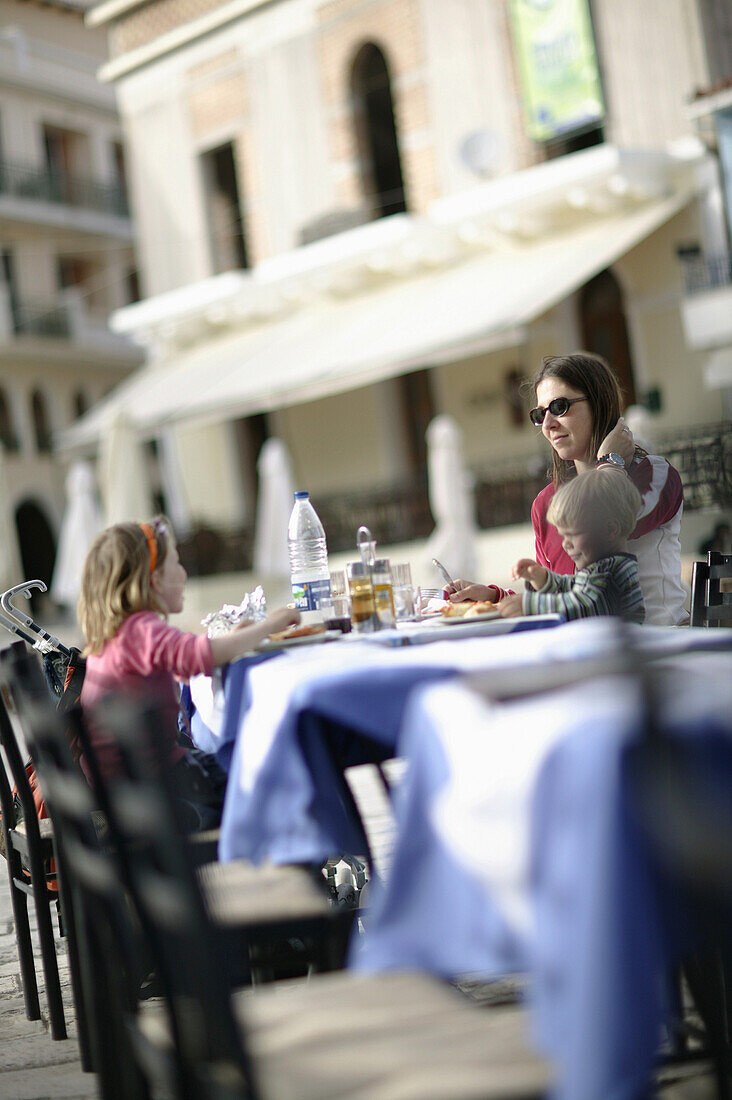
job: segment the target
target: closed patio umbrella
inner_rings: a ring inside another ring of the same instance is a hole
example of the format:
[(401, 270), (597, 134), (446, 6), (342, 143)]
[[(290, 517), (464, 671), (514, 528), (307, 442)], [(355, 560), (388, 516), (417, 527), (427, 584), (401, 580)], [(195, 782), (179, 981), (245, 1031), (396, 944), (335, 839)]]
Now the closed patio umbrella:
[[(474, 503), (472, 477), (465, 465), (462, 447), (462, 432), (455, 420), (446, 414), (433, 419), (427, 428), (429, 501), (436, 525), (428, 541), (427, 550), (429, 556), (440, 560), (453, 577), (473, 578), (476, 570)], [(442, 588), (442, 578), (435, 572), (436, 583)]]
[(100, 484), (106, 524), (143, 520), (151, 515), (153, 506), (148, 467), (145, 461), (142, 447), (133, 427), (124, 414), (117, 413), (104, 434), (100, 456)]
[(52, 599), (60, 605), (73, 607), (76, 603), (80, 589), (82, 568), (89, 546), (102, 528), (102, 518), (97, 498), (94, 474), (90, 464), (81, 460), (70, 465), (66, 480), (66, 509), (63, 517), (50, 591)]
[(264, 443), (258, 458), (259, 489), (256, 514), (253, 560), (254, 571), (272, 577), (289, 578), (289, 559), (287, 539), (288, 522), (293, 506), (294, 487), (290, 456), (284, 443), (280, 439), (272, 438)]

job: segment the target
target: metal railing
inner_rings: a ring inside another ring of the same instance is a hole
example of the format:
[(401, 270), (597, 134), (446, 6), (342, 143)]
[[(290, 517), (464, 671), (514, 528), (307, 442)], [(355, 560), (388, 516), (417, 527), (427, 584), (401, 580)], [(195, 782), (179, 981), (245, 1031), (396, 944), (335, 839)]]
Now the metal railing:
[(0, 159), (0, 195), (11, 195), (18, 198), (71, 206), (122, 217), (129, 217), (129, 210), (125, 188), (119, 184), (109, 184), (67, 173), (53, 172), (47, 169), (20, 165)]
[(13, 331), (17, 335), (27, 335), (45, 337), (59, 337), (66, 338), (71, 335), (71, 329), (68, 311), (62, 307), (37, 303), (15, 304), (11, 310)]
[(716, 424), (691, 427), (681, 437), (678, 433), (660, 440), (657, 450), (680, 472), (684, 490), (684, 511), (692, 511), (711, 507), (728, 508), (732, 503), (732, 421), (727, 420)]
[(682, 252), (677, 253), (682, 265), (686, 293), (691, 295), (704, 291), (730, 285), (732, 281), (732, 258), (728, 255), (722, 255), (714, 257), (706, 257), (700, 252), (694, 251)]

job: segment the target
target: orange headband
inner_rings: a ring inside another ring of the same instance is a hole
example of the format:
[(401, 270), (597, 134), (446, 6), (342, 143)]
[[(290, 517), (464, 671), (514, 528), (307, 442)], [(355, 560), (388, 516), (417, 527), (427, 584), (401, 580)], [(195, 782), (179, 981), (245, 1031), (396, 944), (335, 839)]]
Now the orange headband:
[(146, 523), (139, 523), (138, 525), (147, 539), (150, 557), (150, 574), (154, 572), (157, 562), (158, 554), (157, 541), (155, 533), (151, 525)]

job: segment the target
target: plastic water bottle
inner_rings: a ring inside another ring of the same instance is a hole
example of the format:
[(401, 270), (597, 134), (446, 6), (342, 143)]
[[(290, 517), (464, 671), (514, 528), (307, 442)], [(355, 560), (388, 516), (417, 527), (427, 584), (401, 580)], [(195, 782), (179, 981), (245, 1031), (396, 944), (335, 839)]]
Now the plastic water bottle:
[(297, 491), (294, 495), (295, 502), (288, 525), (288, 543), (292, 592), (295, 605), (301, 612), (317, 610), (321, 599), (330, 597), (330, 580), (325, 532), (322, 524), (311, 502), (307, 491)]

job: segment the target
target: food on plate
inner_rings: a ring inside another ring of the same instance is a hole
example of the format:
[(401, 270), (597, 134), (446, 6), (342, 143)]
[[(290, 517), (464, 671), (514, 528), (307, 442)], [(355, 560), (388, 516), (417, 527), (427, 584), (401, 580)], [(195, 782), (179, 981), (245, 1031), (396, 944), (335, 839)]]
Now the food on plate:
[(324, 623), (317, 623), (305, 625), (297, 625), (276, 633), (269, 635), (270, 640), (277, 642), (302, 637), (306, 637), (320, 634), (326, 632), (326, 627)]
[(468, 601), (463, 601), (458, 603), (448, 603), (442, 613), (444, 617), (464, 617), (467, 612), (472, 605), (472, 602)]
[(491, 602), (483, 601), (461, 601), (463, 602), (449, 604), (443, 612), (444, 617), (458, 617), (467, 618), (494, 612), (496, 611), (496, 604)]

